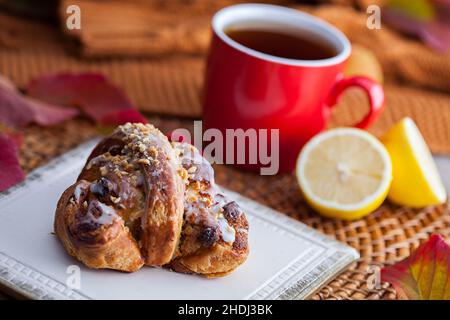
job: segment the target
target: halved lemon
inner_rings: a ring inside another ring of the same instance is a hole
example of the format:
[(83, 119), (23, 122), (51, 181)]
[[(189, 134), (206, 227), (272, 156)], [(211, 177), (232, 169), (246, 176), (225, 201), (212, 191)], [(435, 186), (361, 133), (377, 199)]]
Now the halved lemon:
[(350, 220), (358, 219), (368, 214), (378, 208), (386, 198), (392, 178), (392, 164), (387, 150), (375, 137), (363, 130), (352, 128), (339, 128), (324, 132), (314, 137), (305, 145), (298, 158), (296, 168), (296, 174), (301, 190), (307, 201), (316, 211), (328, 217)]
[(391, 201), (401, 205), (413, 207), (422, 207), (439, 204), (445, 202), (447, 198), (445, 187), (443, 185), (430, 151), (419, 130), (412, 119), (408, 118), (404, 118), (396, 124), (383, 136), (381, 140), (386, 147), (391, 157), (393, 166), (393, 181), (388, 196)]

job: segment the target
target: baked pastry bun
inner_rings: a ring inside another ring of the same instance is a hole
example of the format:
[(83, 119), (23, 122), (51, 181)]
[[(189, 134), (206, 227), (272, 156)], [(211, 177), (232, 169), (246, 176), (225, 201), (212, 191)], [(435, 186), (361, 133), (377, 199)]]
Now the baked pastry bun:
[(192, 145), (184, 143), (172, 143), (180, 159), (181, 164), (187, 175), (184, 179), (186, 183), (186, 188), (184, 200), (184, 220), (181, 238), (176, 257), (168, 264), (174, 271), (203, 274), (212, 277), (222, 276), (231, 272), (239, 265), (245, 261), (248, 254), (248, 223), (244, 213), (236, 202), (228, 200), (221, 192), (215, 183), (213, 169), (207, 160), (200, 155), (198, 150)]
[(224, 196), (215, 183), (213, 169), (207, 160), (203, 158), (194, 146), (184, 143), (170, 143), (166, 136), (151, 125), (127, 124), (117, 128), (110, 136), (102, 140), (91, 153), (76, 182), (63, 193), (57, 205), (54, 224), (55, 232), (67, 251), (90, 268), (106, 268), (129, 272), (136, 271), (144, 265), (166, 267), (179, 272), (199, 274), (209, 277), (223, 276), (231, 272), (246, 260), (248, 253), (248, 222), (239, 205)]

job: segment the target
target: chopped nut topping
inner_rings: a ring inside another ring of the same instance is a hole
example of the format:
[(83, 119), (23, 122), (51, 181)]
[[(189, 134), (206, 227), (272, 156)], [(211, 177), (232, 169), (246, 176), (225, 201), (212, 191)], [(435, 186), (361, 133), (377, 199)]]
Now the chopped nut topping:
[(187, 170), (189, 174), (190, 173), (191, 174), (196, 172), (197, 171), (197, 167), (193, 166), (191, 167)]
[(182, 167), (179, 171), (180, 176), (182, 179), (182, 180), (186, 182), (188, 180), (189, 176), (187, 170), (183, 168)]
[(138, 162), (138, 163), (143, 164), (149, 165), (150, 163), (151, 162), (147, 159), (141, 158), (143, 159), (139, 159)]
[(208, 207), (212, 205), (213, 204), (212, 200), (208, 197), (204, 198), (202, 198), (202, 200)]
[(103, 176), (105, 176), (108, 172), (107, 168), (105, 166), (101, 166), (103, 167), (100, 167), (100, 174)]
[(119, 203), (121, 201), (121, 197), (118, 197), (110, 196), (111, 201), (115, 204)]
[(83, 203), (83, 207), (86, 208), (88, 207), (88, 205), (87, 201), (84, 201)]
[(143, 152), (147, 149), (144, 144), (140, 143), (138, 147), (140, 152)]
[(195, 181), (192, 185), (193, 189), (198, 191), (202, 189), (201, 187), (201, 183), (199, 181)]
[(198, 197), (192, 195), (188, 197), (188, 201), (192, 203), (197, 201)]
[(153, 146), (152, 146), (149, 151), (149, 154), (154, 158), (156, 158), (158, 155), (158, 150)]
[(116, 169), (115, 167), (114, 172), (118, 177), (122, 177), (122, 173), (117, 167)]

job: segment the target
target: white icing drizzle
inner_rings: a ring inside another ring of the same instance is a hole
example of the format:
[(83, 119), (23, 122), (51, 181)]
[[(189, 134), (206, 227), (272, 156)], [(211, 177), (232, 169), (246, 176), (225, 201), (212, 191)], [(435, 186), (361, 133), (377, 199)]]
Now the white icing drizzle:
[(191, 199), (196, 199), (195, 197), (197, 196), (195, 191), (191, 189), (187, 189), (185, 195), (186, 200), (185, 203), (185, 214), (188, 218), (189, 217), (194, 214), (196, 214), (196, 212), (198, 209), (198, 207), (196, 205), (197, 201), (196, 200), (192, 201)]
[(74, 197), (76, 202), (79, 202), (81, 194), (81, 188), (82, 184), (78, 184), (75, 189), (74, 193)]
[(222, 216), (218, 218), (218, 222), (219, 228), (221, 232), (222, 238), (225, 242), (229, 243), (233, 243), (235, 240), (235, 229), (229, 225), (226, 219)]
[(84, 189), (86, 188), (86, 183), (83, 181), (82, 181), (75, 187), (74, 194), (74, 198), (75, 202), (79, 203), (83, 190)]
[[(97, 200), (94, 200), (89, 203), (86, 214), (83, 218), (83, 223), (88, 223), (104, 225), (111, 225), (118, 216), (113, 208), (112, 208)], [(101, 214), (98, 218), (91, 212), (96, 209), (96, 207), (100, 208)]]

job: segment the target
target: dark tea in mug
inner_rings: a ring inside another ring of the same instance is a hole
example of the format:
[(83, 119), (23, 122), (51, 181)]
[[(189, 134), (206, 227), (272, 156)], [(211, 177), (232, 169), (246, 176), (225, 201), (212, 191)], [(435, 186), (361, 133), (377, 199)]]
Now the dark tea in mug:
[(337, 55), (335, 48), (324, 40), (307, 34), (293, 33), (271, 30), (239, 28), (230, 28), (224, 31), (230, 38), (244, 46), (259, 52), (283, 58), (299, 60), (319, 60), (331, 58)]

